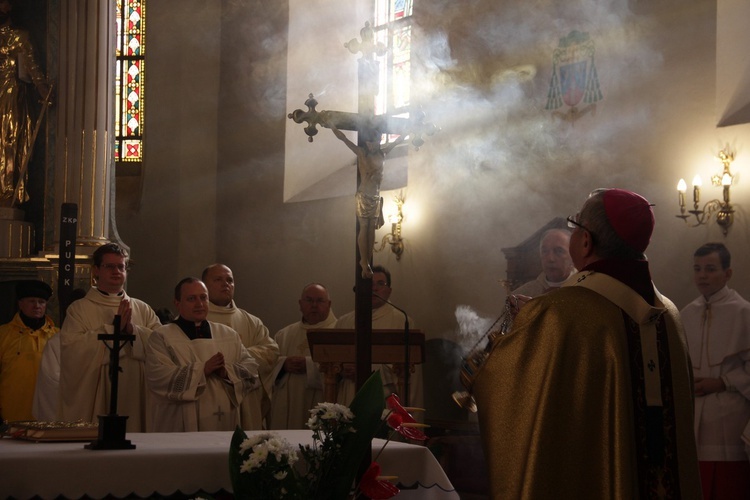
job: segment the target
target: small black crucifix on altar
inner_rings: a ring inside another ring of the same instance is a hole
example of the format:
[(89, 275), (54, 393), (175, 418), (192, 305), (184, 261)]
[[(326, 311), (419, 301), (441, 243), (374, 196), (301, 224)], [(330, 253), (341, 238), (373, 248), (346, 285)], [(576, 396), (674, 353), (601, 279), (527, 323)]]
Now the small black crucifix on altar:
[[(135, 449), (135, 445), (125, 438), (127, 416), (117, 415), (118, 383), (120, 369), (119, 363), (120, 351), (126, 341), (132, 342), (137, 338), (133, 334), (122, 333), (120, 328), (121, 322), (121, 315), (115, 315), (113, 322), (113, 334), (100, 334), (96, 337), (105, 343), (110, 352), (109, 376), (111, 385), (109, 415), (98, 415), (98, 439), (86, 445), (85, 448), (97, 450), (116, 449)], [(107, 342), (112, 341), (111, 348)]]
[[(371, 373), (372, 358), (371, 347), (372, 321), (372, 271), (371, 267), (375, 232), (382, 214), (382, 201), (380, 191), (385, 155), (409, 136), (413, 145), (418, 148), (423, 144), (422, 135), (435, 133), (435, 126), (423, 123), (424, 113), (411, 111), (408, 118), (392, 117), (374, 114), (375, 97), (378, 93), (379, 67), (375, 57), (385, 55), (387, 50), (384, 44), (375, 41), (374, 32), (368, 21), (360, 32), (361, 40), (353, 39), (344, 45), (353, 54), (361, 53), (358, 63), (358, 113), (316, 110), (317, 102), (311, 93), (305, 103), (307, 110), (298, 109), (287, 116), (296, 123), (306, 122), (305, 132), (310, 143), (318, 132), (317, 125), (328, 128), (357, 155), (357, 197), (356, 250), (357, 270), (355, 275), (356, 387), (360, 389)], [(400, 135), (397, 140), (381, 148), (381, 139), (383, 133)], [(357, 144), (352, 143), (340, 130), (358, 131)], [(408, 403), (408, 392), (403, 400)], [(404, 383), (408, 388), (408, 378)]]

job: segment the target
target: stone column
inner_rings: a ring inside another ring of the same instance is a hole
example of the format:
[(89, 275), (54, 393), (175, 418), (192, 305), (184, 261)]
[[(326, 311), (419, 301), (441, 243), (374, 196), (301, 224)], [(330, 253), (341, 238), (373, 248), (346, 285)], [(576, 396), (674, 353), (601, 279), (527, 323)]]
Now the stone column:
[(57, 94), (57, 113), (55, 155), (55, 231), (55, 247), (59, 249), (59, 232), (60, 208), (63, 203), (76, 203), (78, 207), (78, 236), (79, 254), (91, 254), (96, 247), (108, 241), (110, 230), (111, 177), (114, 173), (113, 141), (114, 113), (115, 6), (113, 1), (87, 0), (60, 0), (59, 72)]

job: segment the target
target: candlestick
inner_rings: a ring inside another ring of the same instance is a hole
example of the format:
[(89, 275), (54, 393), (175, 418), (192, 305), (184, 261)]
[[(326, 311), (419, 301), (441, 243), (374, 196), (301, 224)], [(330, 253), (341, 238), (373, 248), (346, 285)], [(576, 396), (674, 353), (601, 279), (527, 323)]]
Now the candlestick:
[(702, 183), (700, 176), (696, 175), (693, 180), (693, 198), (696, 211), (700, 200), (700, 187)]

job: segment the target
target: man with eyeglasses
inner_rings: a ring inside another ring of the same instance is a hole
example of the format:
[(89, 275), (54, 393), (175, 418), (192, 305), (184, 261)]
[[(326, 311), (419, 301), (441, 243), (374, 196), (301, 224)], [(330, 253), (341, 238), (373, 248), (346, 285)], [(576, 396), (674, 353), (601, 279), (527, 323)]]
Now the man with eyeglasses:
[(258, 364), (258, 369), (261, 385), (245, 397), (240, 408), (242, 427), (247, 430), (259, 430), (264, 428), (264, 421), (270, 408), (270, 399), (271, 389), (264, 382), (277, 360), (279, 353), (278, 345), (270, 336), (268, 328), (264, 325), (261, 319), (236, 306), (234, 299), (235, 282), (232, 270), (226, 265), (217, 263), (204, 268), (201, 279), (208, 289), (209, 299), (208, 320), (228, 326), (235, 330), (240, 336), (242, 343)]
[(331, 309), (332, 304), (328, 290), (321, 283), (312, 283), (305, 286), (298, 301), (302, 319), (281, 329), (274, 337), (279, 346), (280, 355), (276, 364), (270, 375), (268, 385), (273, 387), (269, 420), (269, 429), (305, 429), (310, 416), (309, 410), (323, 400), (323, 381), (317, 365), (312, 359), (307, 339), (307, 331), (331, 328), (336, 324), (336, 317)]
[(473, 385), (484, 451), (488, 463), (491, 498), (536, 499), (542, 498), (611, 499), (658, 498), (701, 499), (696, 447), (693, 431), (693, 407), (691, 369), (678, 309), (654, 288), (645, 254), (655, 223), (650, 203), (638, 194), (620, 189), (595, 190), (584, 203), (579, 216), (569, 219), (574, 226), (569, 249), (574, 265), (580, 270), (557, 290), (530, 301), (518, 313), (509, 332), (495, 343)]
[(97, 285), (88, 290), (85, 297), (70, 304), (60, 332), (60, 378), (61, 418), (66, 421), (82, 420), (96, 422), (98, 415), (107, 415), (110, 409), (110, 385), (109, 370), (110, 352), (106, 344), (97, 338), (102, 333), (112, 334), (114, 330), (113, 322), (116, 315), (120, 317), (120, 332), (135, 335), (135, 341), (126, 343), (121, 349), (119, 364), (120, 368), (117, 406), (118, 414), (127, 416), (127, 432), (147, 432), (151, 427), (148, 398), (144, 380), (145, 347), (153, 329), (161, 325), (152, 308), (144, 302), (128, 296), (124, 289), (128, 270), (128, 252), (115, 243), (108, 243), (99, 247), (93, 254), (92, 275)]
[(536, 279), (526, 283), (514, 290), (511, 294), (519, 298), (519, 303), (525, 302), (530, 298), (539, 296), (561, 286), (564, 281), (576, 272), (569, 253), (570, 231), (564, 229), (554, 228), (548, 230), (541, 236), (539, 249), (542, 271)]
[[(379, 330), (386, 329), (403, 331), (405, 326), (405, 318), (403, 313), (388, 303), (392, 292), (391, 272), (381, 265), (373, 266), (372, 287), (372, 330)], [(346, 405), (350, 404), (356, 392), (356, 387), (354, 379), (355, 369), (353, 364), (344, 366), (343, 378), (339, 381), (337, 402)], [(424, 407), (424, 396), (421, 365), (416, 365), (415, 372), (411, 374), (409, 389), (409, 406)], [(380, 370), (386, 396), (396, 391), (398, 380), (391, 366), (375, 364), (372, 369)], [(336, 328), (355, 329), (355, 313), (352, 311), (340, 317), (336, 324)], [(416, 328), (413, 320), (410, 316), (408, 320), (410, 329)]]

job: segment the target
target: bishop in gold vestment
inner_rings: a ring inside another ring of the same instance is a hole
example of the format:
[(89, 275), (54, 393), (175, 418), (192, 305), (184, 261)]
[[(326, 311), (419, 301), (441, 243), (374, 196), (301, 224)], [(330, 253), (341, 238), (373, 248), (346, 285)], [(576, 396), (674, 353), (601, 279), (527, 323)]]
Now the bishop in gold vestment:
[(647, 201), (634, 193), (615, 189), (594, 192), (578, 216), (568, 220), (575, 226), (569, 250), (577, 268), (583, 269), (560, 289), (528, 302), (516, 317), (512, 329), (495, 346), (474, 384), (484, 450), (488, 462), (492, 499), (534, 499), (557, 498), (594, 499), (701, 498), (695, 443), (692, 433), (693, 417), (692, 382), (686, 343), (676, 307), (653, 288), (644, 251), (650, 238), (654, 219)]

